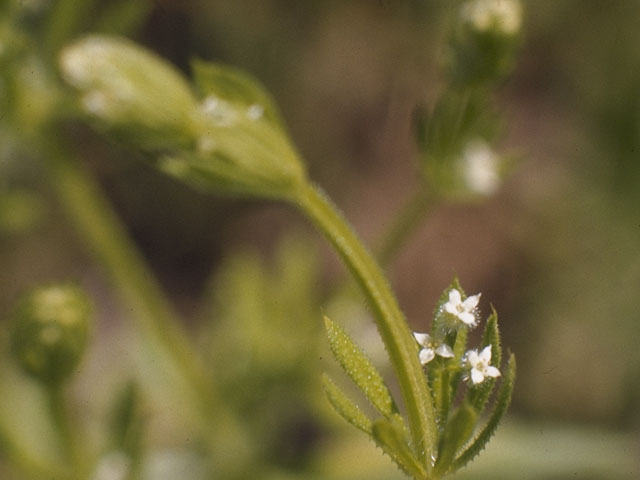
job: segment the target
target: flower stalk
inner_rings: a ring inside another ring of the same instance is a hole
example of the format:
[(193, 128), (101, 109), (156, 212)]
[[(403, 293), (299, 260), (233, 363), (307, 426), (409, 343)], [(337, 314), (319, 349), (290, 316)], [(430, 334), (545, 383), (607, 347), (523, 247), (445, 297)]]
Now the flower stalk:
[(335, 248), (363, 290), (374, 312), (377, 326), (388, 353), (400, 385), (408, 417), (415, 454), (429, 467), (431, 462), (426, 460), (434, 457), (437, 438), (437, 430), (430, 392), (420, 364), (415, 341), (386, 279), (368, 251), (360, 242), (340, 213), (319, 188), (309, 184), (300, 189), (294, 199), (295, 203), (326, 237)]

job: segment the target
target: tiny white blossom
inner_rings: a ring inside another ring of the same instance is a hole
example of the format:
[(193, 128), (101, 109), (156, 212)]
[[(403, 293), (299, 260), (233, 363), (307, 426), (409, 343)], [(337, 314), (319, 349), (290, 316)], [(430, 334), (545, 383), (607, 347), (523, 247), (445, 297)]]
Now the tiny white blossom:
[(475, 313), (481, 294), (478, 294), (468, 297), (462, 302), (461, 293), (456, 289), (452, 289), (449, 293), (449, 300), (443, 307), (445, 311), (453, 315), (465, 324), (473, 328), (477, 323), (477, 319)]
[(521, 27), (522, 19), (522, 6), (518, 0), (471, 0), (464, 5), (462, 12), (462, 19), (468, 23), (476, 30), (480, 32), (485, 32), (494, 30), (505, 35), (514, 35), (518, 33)]
[(501, 375), (500, 371), (494, 366), (490, 365), (491, 359), (491, 344), (483, 349), (479, 354), (477, 350), (471, 350), (466, 353), (465, 356), (467, 364), (471, 367), (470, 372), (470, 378), (473, 384), (479, 384), (483, 382), (486, 377), (490, 377), (495, 378)]
[(499, 158), (493, 149), (483, 140), (476, 139), (468, 143), (462, 154), (462, 163), (464, 180), (468, 188), (473, 192), (482, 195), (490, 195), (496, 192), (500, 185), (501, 181), (498, 169), (499, 165)]
[(414, 332), (414, 337), (419, 344), (423, 347), (419, 352), (420, 364), (425, 365), (434, 359), (436, 355), (445, 358), (450, 358), (454, 356), (454, 353), (450, 346), (444, 343), (439, 344), (431, 340), (430, 334)]

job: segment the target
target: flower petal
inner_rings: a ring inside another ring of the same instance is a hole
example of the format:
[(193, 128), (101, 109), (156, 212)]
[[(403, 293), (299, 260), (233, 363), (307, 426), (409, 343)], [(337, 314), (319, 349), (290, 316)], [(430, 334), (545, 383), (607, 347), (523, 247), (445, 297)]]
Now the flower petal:
[(431, 340), (430, 334), (414, 332), (413, 335), (417, 342), (424, 347), (427, 347)]
[(452, 349), (449, 345), (443, 343), (443, 344), (439, 345), (436, 350), (435, 353), (440, 356), (444, 358), (450, 358), (454, 357), (454, 353)]
[(483, 382), (484, 381), (484, 377), (483, 373), (479, 370), (478, 370), (474, 368), (471, 371), (471, 379), (474, 384), (478, 384)]
[(489, 365), (491, 360), (492, 355), (491, 350), (491, 345), (487, 345), (480, 353), (479, 356), (479, 360), (483, 362), (484, 364)]
[(484, 369), (483, 375), (495, 378), (500, 376), (501, 374), (499, 370), (495, 367), (493, 366), (489, 366)]
[(419, 353), (419, 358), (422, 365), (425, 365), (431, 361), (432, 361), (435, 356), (435, 351), (431, 348), (423, 348)]
[(479, 300), (481, 295), (480, 293), (475, 295), (467, 297), (462, 304), (463, 307), (465, 311), (469, 312), (476, 308), (479, 302)]
[(473, 367), (475, 367), (479, 362), (479, 356), (477, 350), (470, 350), (465, 353), (465, 355), (466, 361)]
[(463, 313), (458, 313), (457, 316), (461, 321), (467, 325), (472, 327), (476, 325), (477, 324), (477, 320), (476, 316), (472, 313), (466, 312), (461, 312)]
[(456, 306), (460, 304), (461, 304), (461, 296), (460, 292), (456, 289), (452, 289), (449, 293), (449, 299), (448, 303)]

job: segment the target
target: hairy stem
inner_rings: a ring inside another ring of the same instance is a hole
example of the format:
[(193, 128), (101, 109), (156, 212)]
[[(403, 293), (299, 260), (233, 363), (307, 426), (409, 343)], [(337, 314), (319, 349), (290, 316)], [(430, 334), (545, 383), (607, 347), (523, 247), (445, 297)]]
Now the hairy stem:
[(362, 244), (337, 209), (320, 190), (312, 185), (306, 185), (299, 190), (294, 200), (297, 205), (323, 233), (336, 249), (364, 292), (374, 312), (378, 329), (388, 352), (400, 385), (410, 425), (415, 452), (428, 468), (431, 469), (431, 459), (435, 452), (437, 435), (435, 419), (430, 393), (416, 353), (416, 345), (402, 313), (386, 279), (368, 251)]

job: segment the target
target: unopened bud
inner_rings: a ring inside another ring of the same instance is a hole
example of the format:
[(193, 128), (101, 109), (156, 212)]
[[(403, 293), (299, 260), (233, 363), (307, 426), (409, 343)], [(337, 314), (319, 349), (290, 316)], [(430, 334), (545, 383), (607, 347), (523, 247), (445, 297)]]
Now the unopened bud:
[(192, 119), (197, 103), (187, 82), (175, 68), (158, 56), (126, 39), (109, 36), (90, 35), (63, 49), (59, 61), (63, 78), (81, 93), (80, 104), (83, 110), (113, 132), (146, 148), (157, 149), (172, 148), (192, 144), (196, 137), (193, 131)]
[(228, 67), (201, 61), (194, 64), (195, 81), (204, 97), (199, 106), (198, 127), (199, 136), (195, 150), (179, 152), (162, 160), (160, 166), (165, 172), (208, 191), (220, 191), (228, 193), (266, 196), (282, 198), (292, 194), (305, 180), (306, 172), (283, 126), (271, 97), (257, 81), (248, 75)]
[(71, 376), (82, 358), (87, 345), (90, 327), (91, 307), (89, 300), (83, 291), (73, 286), (49, 286), (35, 289), (26, 295), (18, 305), (12, 320), (11, 339), (12, 353), (23, 370), (43, 383), (52, 386), (58, 385)]
[(522, 19), (522, 8), (519, 0), (471, 0), (464, 5), (461, 12), (463, 20), (473, 29), (479, 32), (491, 32), (508, 36), (517, 34), (520, 30)]

